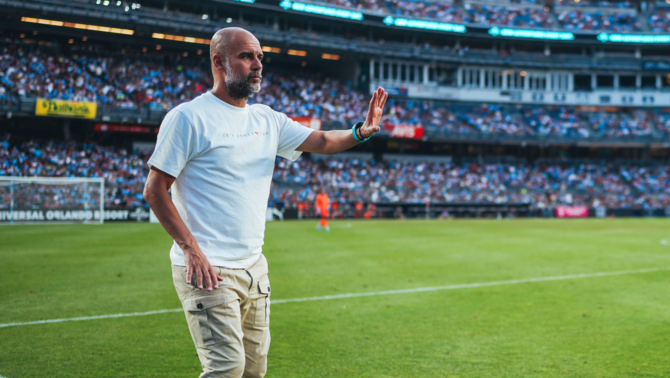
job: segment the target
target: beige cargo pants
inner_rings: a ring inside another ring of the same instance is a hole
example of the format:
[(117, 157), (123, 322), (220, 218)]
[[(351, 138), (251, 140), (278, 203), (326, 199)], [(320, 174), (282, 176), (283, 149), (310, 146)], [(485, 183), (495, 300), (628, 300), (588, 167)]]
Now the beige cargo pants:
[(196, 289), (195, 276), (191, 285), (186, 284), (186, 267), (173, 265), (173, 279), (176, 290), (183, 306), (190, 332), (196, 347), (203, 371), (199, 378), (249, 378), (264, 377), (267, 369), (267, 358), (270, 342), (269, 322), (270, 310), (270, 285), (268, 277), (268, 267), (266, 258), (261, 255), (259, 260), (248, 269), (234, 269), (214, 267), (217, 272), (224, 280), (219, 283), (219, 288), (210, 292)]

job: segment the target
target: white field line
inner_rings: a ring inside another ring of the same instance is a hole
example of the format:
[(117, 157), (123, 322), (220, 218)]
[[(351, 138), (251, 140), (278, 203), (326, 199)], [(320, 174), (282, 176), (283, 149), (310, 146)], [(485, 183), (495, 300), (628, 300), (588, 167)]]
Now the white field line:
[(160, 310), (144, 312), (117, 314), (103, 315), (84, 317), (57, 319), (44, 320), (28, 322), (16, 323), (12, 323), (0, 324), (0, 328), (6, 327), (32, 325), (41, 324), (56, 323), (72, 321), (93, 320), (97, 319), (116, 318), (126, 317), (141, 316), (158, 314), (183, 311), (183, 309), (168, 309), (164, 310)]
[[(540, 282), (599, 277), (621, 275), (646, 273), (660, 271), (669, 271), (670, 267), (657, 267), (644, 269), (591, 273), (557, 276), (544, 277), (499, 281), (441, 286), (371, 292), (359, 293), (353, 293), (312, 297), (273, 300), (272, 304), (326, 300), (361, 297), (423, 292), (471, 288)], [(21, 326), (76, 321), (141, 316), (177, 312), (182, 312), (183, 308), (142, 312), (104, 315), (84, 317), (42, 320), (38, 321), (0, 324), (0, 328), (16, 326)]]
[(670, 270), (670, 267), (654, 268), (608, 272), (591, 273), (559, 276), (522, 279), (479, 283), (461, 284), (442, 286), (418, 288), (362, 293), (355, 293), (334, 295), (315, 297), (298, 298), (281, 300), (273, 300), (272, 304), (335, 299), (396, 294), (433, 291), (483, 287), (525, 283), (562, 280), (608, 276), (645, 273), (659, 271), (665, 271)]

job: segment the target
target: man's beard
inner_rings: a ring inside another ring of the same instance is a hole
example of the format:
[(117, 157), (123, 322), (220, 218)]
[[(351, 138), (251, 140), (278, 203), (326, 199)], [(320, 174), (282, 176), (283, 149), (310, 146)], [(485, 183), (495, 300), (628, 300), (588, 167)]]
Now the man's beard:
[(262, 75), (257, 71), (253, 71), (246, 77), (240, 75), (233, 71), (228, 61), (227, 60), (226, 65), (227, 70), (225, 80), (228, 93), (234, 100), (247, 99), (253, 94), (259, 92), (261, 88), (260, 82), (258, 83), (250, 83), (249, 79), (256, 77), (262, 80)]

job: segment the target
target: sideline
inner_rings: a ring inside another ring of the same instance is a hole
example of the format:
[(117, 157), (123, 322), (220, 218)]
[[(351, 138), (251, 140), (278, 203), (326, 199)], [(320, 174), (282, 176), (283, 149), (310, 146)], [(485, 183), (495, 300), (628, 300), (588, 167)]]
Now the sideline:
[[(661, 271), (669, 271), (670, 267), (658, 267), (652, 268), (607, 272), (603, 272), (556, 276), (488, 282), (417, 288), (358, 293), (353, 293), (323, 296), (286, 299), (272, 300), (273, 304), (313, 301), (372, 296), (434, 291), (507, 285), (514, 284), (564, 280), (633, 274), (638, 274)], [(141, 312), (105, 315), (71, 318), (55, 319), (25, 322), (0, 324), (0, 328), (64, 322), (126, 317), (143, 316), (166, 313), (178, 312), (182, 312), (183, 308)]]

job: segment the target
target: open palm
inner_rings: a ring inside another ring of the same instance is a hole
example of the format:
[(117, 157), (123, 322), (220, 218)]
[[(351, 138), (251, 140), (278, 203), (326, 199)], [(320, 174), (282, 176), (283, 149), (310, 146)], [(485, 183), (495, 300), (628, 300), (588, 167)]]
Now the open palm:
[(365, 138), (372, 136), (375, 133), (381, 130), (379, 125), (383, 114), (383, 109), (389, 94), (380, 86), (373, 94), (369, 107), (366, 119), (360, 130), (361, 135)]

